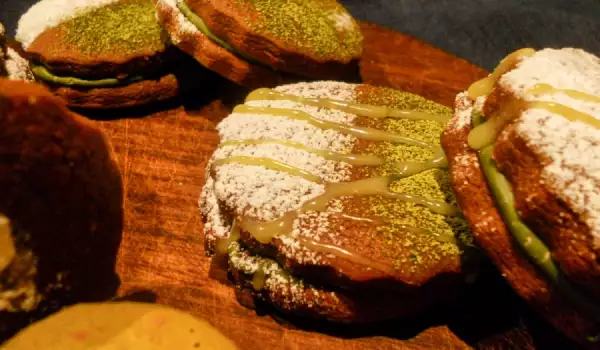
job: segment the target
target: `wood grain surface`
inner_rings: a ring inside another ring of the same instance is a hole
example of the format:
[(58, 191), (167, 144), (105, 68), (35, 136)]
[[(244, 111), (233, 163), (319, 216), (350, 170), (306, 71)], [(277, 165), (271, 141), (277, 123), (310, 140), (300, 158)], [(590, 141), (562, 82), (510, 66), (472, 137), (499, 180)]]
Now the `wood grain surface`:
[[(210, 263), (203, 250), (202, 222), (197, 209), (197, 201), (203, 182), (205, 165), (219, 141), (214, 127), (248, 91), (215, 77), (206, 84), (207, 92), (200, 91), (180, 105), (164, 106), (163, 111), (120, 116), (128, 118), (98, 122), (112, 142), (122, 172), (125, 189), (125, 232), (119, 256), (118, 269), (122, 282), (120, 293), (123, 297), (139, 291), (141, 296), (188, 311), (209, 321), (244, 349), (460, 349), (472, 346), (483, 348), (533, 348), (531, 333), (522, 323), (520, 309), (522, 305), (493, 270), (454, 303), (416, 319), (365, 326), (331, 326), (283, 318), (260, 309), (254, 310), (241, 306), (223, 268)], [(361, 77), (368, 83), (393, 87), (416, 93), (451, 107), (455, 95), (487, 72), (464, 61), (412, 38), (374, 25), (363, 24), (366, 42), (366, 51), (361, 63)]]

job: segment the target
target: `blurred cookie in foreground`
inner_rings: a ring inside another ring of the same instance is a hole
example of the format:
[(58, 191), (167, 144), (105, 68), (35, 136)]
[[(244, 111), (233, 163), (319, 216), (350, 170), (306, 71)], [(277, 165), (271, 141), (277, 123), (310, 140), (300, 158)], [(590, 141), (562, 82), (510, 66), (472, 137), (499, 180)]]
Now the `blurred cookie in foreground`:
[(290, 314), (342, 323), (369, 322), (413, 315), (451, 298), (476, 276), (477, 255), (470, 247), (470, 231), (455, 204), (448, 180), (445, 157), (439, 144), (439, 137), (451, 113), (450, 109), (415, 95), (385, 88), (328, 81), (285, 85), (272, 89), (257, 89), (217, 126), (221, 141), (206, 170), (206, 181), (200, 200), (201, 211), (205, 219), (206, 251), (227, 257), (232, 275), (240, 288)]
[(449, 160), (452, 183), (460, 205), (474, 232), (474, 237), (516, 291), (554, 326), (576, 341), (589, 348), (600, 348), (600, 185), (600, 58), (579, 49), (565, 48), (540, 50), (522, 49), (506, 57), (489, 77), (475, 83), (466, 91), (457, 96), (454, 116), (444, 133), (443, 144)]
[(358, 64), (363, 48), (363, 38), (358, 24), (346, 10), (335, 0), (310, 0), (288, 1), (254, 0), (157, 0), (158, 18), (169, 34), (173, 43), (193, 57), (206, 67), (237, 83), (250, 87), (273, 86), (288, 74), (318, 79), (340, 79), (358, 74)]
[(6, 77), (12, 80), (25, 80), (29, 81), (34, 80), (33, 76), (29, 68), (29, 64), (27, 60), (23, 58), (19, 52), (19, 49), (17, 44), (8, 40), (5, 36), (5, 27), (0, 23), (0, 77)]
[(151, 0), (87, 0), (74, 2), (65, 0), (42, 0), (31, 7), (19, 20), (16, 38), (20, 41), (30, 60), (32, 70), (37, 80), (46, 84), (59, 96), (65, 99), (71, 107), (104, 109), (137, 106), (165, 100), (178, 95), (192, 87), (202, 84), (204, 69), (169, 43), (168, 36), (156, 21), (156, 10)]
[(36, 84), (0, 79), (0, 216), (0, 340), (32, 320), (41, 317), (62, 305), (79, 301), (104, 300), (113, 296), (120, 282), (115, 272), (116, 255), (121, 238), (123, 216), (121, 177), (110, 147), (103, 133), (84, 118), (69, 111), (61, 98), (52, 95), (45, 87)]
[(186, 350), (205, 349), (234, 350), (238, 347), (207, 322), (180, 311), (159, 305), (127, 302), (108, 302), (83, 304), (68, 307), (58, 313), (30, 326), (2, 345), (1, 350), (34, 350), (38, 349), (53, 350), (90, 350), (95, 349), (116, 350), (120, 349), (137, 350)]

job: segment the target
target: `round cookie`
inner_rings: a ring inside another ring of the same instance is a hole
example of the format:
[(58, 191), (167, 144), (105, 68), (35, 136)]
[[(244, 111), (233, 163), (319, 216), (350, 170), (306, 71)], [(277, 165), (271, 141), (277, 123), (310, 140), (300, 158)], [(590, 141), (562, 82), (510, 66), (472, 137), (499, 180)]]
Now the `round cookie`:
[(176, 96), (188, 89), (202, 83), (204, 70), (200, 65), (170, 45), (167, 34), (157, 22), (155, 14), (156, 10), (151, 0), (112, 0), (71, 2), (63, 0), (42, 0), (34, 5), (21, 17), (16, 36), (31, 59), (31, 67), (36, 79), (45, 83), (58, 95), (62, 97), (73, 107), (105, 109), (137, 106), (165, 100)]
[(279, 73), (322, 79), (338, 79), (357, 74), (357, 61), (363, 50), (362, 37), (358, 24), (336, 0), (312, 1), (298, 0), (281, 3), (265, 0), (210, 1), (206, 0), (158, 0), (157, 5), (159, 19), (170, 35), (173, 42), (208, 68), (233, 81), (249, 87), (272, 86), (277, 85), (281, 78)]
[[(374, 321), (377, 314), (382, 318), (402, 317), (418, 311), (410, 307), (411, 300), (424, 308), (452, 295), (475, 271), (473, 264), (478, 256), (469, 249), (470, 233), (465, 221), (456, 210), (438, 139), (450, 114), (450, 110), (420, 97), (390, 89), (334, 82), (315, 82), (285, 85), (272, 89), (260, 89), (250, 94), (244, 105), (239, 106), (216, 127), (222, 140), (206, 169), (206, 181), (200, 200), (201, 211), (205, 219), (205, 242), (207, 251), (223, 255), (235, 242), (251, 256), (269, 260), (307, 288), (325, 292), (339, 290), (343, 304), (324, 303), (332, 308), (310, 307), (310, 299), (295, 306), (281, 306), (282, 299), (293, 298), (294, 288), (275, 291), (268, 289), (257, 291), (258, 295), (288, 312), (343, 322)], [(395, 303), (384, 312), (368, 313), (385, 303), (385, 294), (401, 293), (403, 303)], [(424, 119), (367, 117), (364, 113), (373, 111), (380, 114), (392, 112)], [(382, 293), (363, 305), (353, 294), (362, 292)], [(247, 287), (243, 281), (265, 273), (255, 271), (234, 274), (241, 285)], [(338, 107), (349, 103), (363, 112), (355, 114)], [(230, 265), (233, 271), (243, 270), (232, 260), (230, 251)]]
[(600, 318), (600, 266), (598, 258), (598, 187), (592, 184), (599, 180), (596, 168), (600, 161), (600, 142), (598, 105), (600, 101), (600, 59), (579, 49), (566, 48), (545, 50), (522, 49), (508, 56), (491, 76), (474, 84), (468, 91), (457, 95), (454, 116), (443, 135), (442, 142), (449, 160), (452, 186), (456, 193), (458, 202), (473, 230), (476, 242), (498, 267), (504, 277), (521, 296), (559, 330), (588, 348), (600, 348), (598, 341)]
[(3, 160), (0, 165), (0, 210), (4, 242), (12, 242), (13, 249), (0, 250), (4, 257), (0, 277), (0, 339), (31, 321), (53, 311), (59, 306), (79, 301), (105, 300), (113, 296), (120, 283), (115, 271), (116, 257), (121, 238), (123, 221), (123, 205), (121, 177), (110, 147), (103, 133), (86, 119), (69, 111), (61, 99), (52, 95), (45, 87), (36, 84), (0, 79), (0, 126), (3, 136), (0, 140), (0, 152)]
[(160, 305), (125, 302), (116, 302), (112, 303), (102, 303), (80, 304), (66, 308), (58, 313), (30, 326), (5, 343), (0, 348), (4, 350), (32, 350), (36, 349), (59, 350), (67, 349), (74, 350), (110, 349), (147, 350), (166, 350), (177, 349), (181, 350), (210, 349), (235, 350), (236, 345), (208, 323), (183, 312)]

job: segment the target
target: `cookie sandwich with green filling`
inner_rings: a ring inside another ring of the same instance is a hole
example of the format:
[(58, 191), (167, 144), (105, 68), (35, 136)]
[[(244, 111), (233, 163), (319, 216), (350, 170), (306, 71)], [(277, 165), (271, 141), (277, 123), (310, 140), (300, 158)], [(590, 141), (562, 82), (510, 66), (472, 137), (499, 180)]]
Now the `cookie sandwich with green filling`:
[(205, 221), (205, 251), (218, 257), (227, 256), (230, 272), (240, 288), (290, 314), (342, 323), (375, 321), (415, 314), (451, 296), (476, 274), (471, 264), (477, 259), (470, 248), (470, 231), (455, 204), (448, 180), (445, 157), (439, 144), (439, 137), (451, 113), (450, 109), (415, 95), (390, 89), (328, 81), (283, 85), (274, 89), (262, 88), (254, 91), (216, 127), (222, 140), (206, 168), (206, 181), (200, 199), (200, 208)]
[(201, 83), (204, 70), (193, 60), (169, 44), (168, 36), (156, 20), (156, 10), (151, 0), (90, 0), (84, 1), (42, 0), (32, 6), (19, 20), (16, 38), (23, 45), (31, 64), (31, 68), (37, 80), (46, 84), (73, 107), (104, 109), (137, 106), (168, 99), (178, 95), (195, 84)]
[(206, 349), (233, 350), (237, 349), (236, 345), (207, 322), (175, 309), (160, 305), (128, 302), (107, 302), (103, 303), (85, 303), (65, 308), (60, 312), (30, 326), (2, 345), (1, 350), (32, 350), (36, 349), (55, 350), (93, 350), (97, 349), (114, 350), (124, 349), (133, 350), (187, 350)]
[(277, 1), (267, 0), (157, 0), (158, 18), (169, 34), (174, 44), (192, 56), (206, 67), (237, 83), (250, 87), (273, 86), (288, 74), (320, 79), (339, 79), (357, 74), (357, 62), (363, 50), (363, 38), (358, 24), (344, 8), (335, 0), (314, 1), (310, 0)]
[(590, 348), (600, 348), (600, 172), (600, 58), (579, 49), (566, 48), (540, 50), (522, 49), (506, 57), (489, 77), (475, 83), (466, 91), (457, 96), (454, 116), (443, 135), (443, 145), (448, 157), (452, 182), (459, 204), (471, 226), (476, 240), (516, 291), (557, 328), (573, 339)]
[(13, 80), (25, 80), (29, 81), (33, 80), (33, 76), (29, 68), (29, 64), (27, 60), (23, 58), (19, 52), (19, 45), (8, 39), (5, 35), (5, 27), (0, 23), (0, 77), (4, 77)]
[(0, 242), (0, 342), (30, 321), (44, 316), (62, 305), (80, 301), (104, 300), (113, 296), (119, 284), (115, 269), (117, 251), (120, 243), (122, 227), (122, 189), (120, 173), (104, 134), (84, 118), (69, 111), (63, 100), (53, 95), (43, 85), (0, 79)]

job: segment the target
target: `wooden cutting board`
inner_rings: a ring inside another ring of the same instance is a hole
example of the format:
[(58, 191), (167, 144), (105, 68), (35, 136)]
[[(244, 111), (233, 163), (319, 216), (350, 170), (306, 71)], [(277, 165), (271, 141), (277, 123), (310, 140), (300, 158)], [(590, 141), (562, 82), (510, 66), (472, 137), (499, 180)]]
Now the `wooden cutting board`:
[[(209, 321), (244, 349), (463, 349), (469, 345), (484, 348), (533, 348), (531, 337), (527, 329), (519, 325), (521, 304), (499, 277), (486, 277), (456, 302), (417, 319), (365, 326), (324, 326), (279, 319), (241, 306), (222, 268), (212, 266), (203, 249), (203, 225), (197, 209), (198, 197), (203, 183), (205, 166), (218, 142), (215, 126), (248, 91), (219, 79), (206, 83), (207, 90), (181, 106), (171, 106), (162, 111), (98, 123), (111, 139), (122, 172), (125, 191), (125, 231), (119, 256), (118, 271), (122, 279), (121, 296), (144, 291), (141, 296), (188, 311)], [(367, 83), (392, 87), (415, 93), (448, 106), (452, 105), (455, 95), (477, 79), (486, 75), (485, 71), (462, 60), (413, 38), (370, 24), (363, 24), (366, 46), (365, 54), (361, 61), (361, 76)]]

